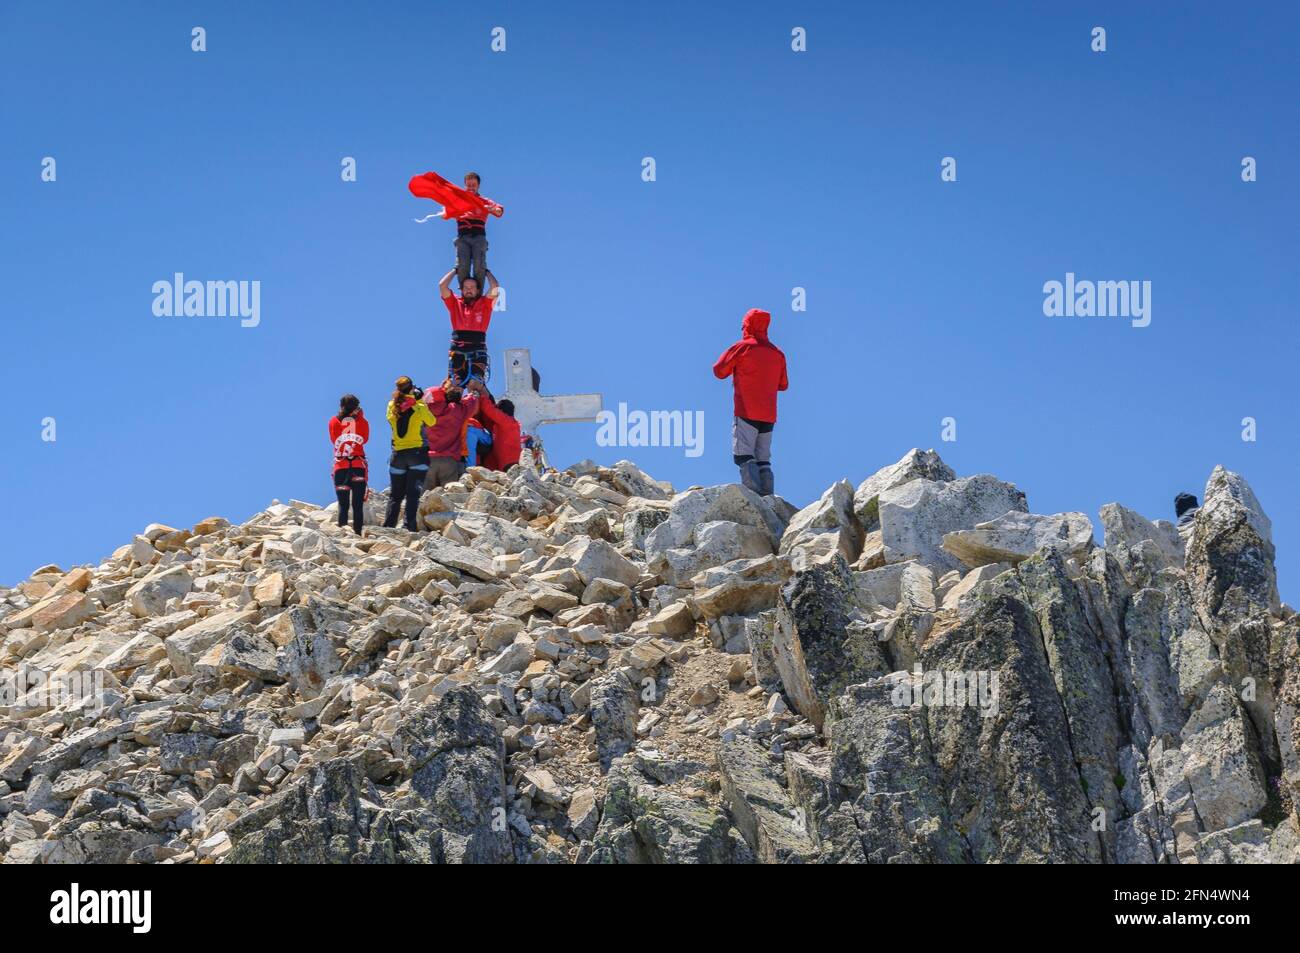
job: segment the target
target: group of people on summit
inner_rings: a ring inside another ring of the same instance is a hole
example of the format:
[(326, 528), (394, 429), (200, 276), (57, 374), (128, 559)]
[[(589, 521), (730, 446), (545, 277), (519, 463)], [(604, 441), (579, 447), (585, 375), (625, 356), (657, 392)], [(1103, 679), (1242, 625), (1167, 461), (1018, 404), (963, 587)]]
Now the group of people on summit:
[[(383, 526), (396, 527), (405, 503), (404, 527), (415, 532), (422, 491), (452, 483), (471, 465), (503, 471), (518, 463), (524, 449), (535, 445), (534, 437), (522, 432), (509, 399), (496, 400), (486, 386), (491, 372), (487, 333), (500, 288), (487, 265), (486, 218), (503, 216), (503, 207), (479, 195), (480, 175), (467, 172), (462, 191), (432, 172), (412, 179), (411, 192), (444, 202), (442, 216), (457, 221), (456, 266), (439, 281), (439, 293), (449, 315), (451, 330), (447, 374), (441, 385), (423, 390), (408, 376), (399, 377), (385, 413), (391, 429), (390, 496)], [(732, 378), (734, 391), (733, 458), (744, 486), (762, 495), (774, 494), (771, 448), (778, 392), (789, 388), (784, 354), (768, 338), (771, 314), (752, 308), (742, 319), (742, 337), (721, 355), (712, 369), (718, 379)], [(369, 478), (365, 447), (371, 431), (357, 396), (345, 393), (327, 426), (334, 451), (333, 478), (338, 504), (337, 524), (362, 532)], [(450, 290), (453, 277), (457, 278), (459, 295)]]
[[(416, 532), (419, 502), (422, 491), (452, 483), (471, 465), (504, 471), (515, 464), (532, 438), (522, 433), (511, 400), (496, 400), (487, 388), (490, 366), (486, 336), (499, 289), (486, 264), (486, 218), (503, 215), (503, 207), (483, 199), (457, 214), (456, 266), (440, 280), (439, 291), (452, 323), (447, 373), (440, 386), (420, 389), (408, 375), (397, 378), (385, 413), (391, 429), (389, 466), (390, 496), (383, 526), (396, 527), (404, 506), (404, 528)], [(345, 393), (336, 414), (327, 423), (334, 451), (333, 478), (338, 504), (338, 524), (362, 532), (369, 479), (365, 447), (371, 431), (357, 396)], [(480, 179), (476, 172), (465, 176), (465, 193), (477, 197)], [(459, 295), (449, 288), (453, 277), (458, 278)]]

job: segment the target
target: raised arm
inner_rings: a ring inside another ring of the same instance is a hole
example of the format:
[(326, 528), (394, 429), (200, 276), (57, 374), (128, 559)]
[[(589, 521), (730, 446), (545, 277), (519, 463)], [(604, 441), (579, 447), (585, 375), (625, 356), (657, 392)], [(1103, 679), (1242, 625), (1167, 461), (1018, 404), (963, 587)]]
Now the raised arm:
[(492, 299), (496, 299), (499, 294), (499, 284), (490, 270), (486, 270), (485, 274), (487, 281), (487, 290), (485, 296)]
[(731, 346), (718, 358), (713, 367), (713, 372), (717, 378), (724, 379), (732, 374), (737, 358), (744, 346), (743, 342), (737, 342)]
[(453, 296), (450, 288), (451, 281), (456, 274), (456, 272), (454, 268), (445, 274), (439, 283), (440, 296), (445, 299)]
[(424, 397), (424, 401), (434, 415), (445, 413), (447, 408), (446, 401), (446, 389), (450, 384), (450, 380), (445, 380), (442, 384), (437, 387), (428, 389), (425, 393)]
[(496, 407), (494, 398), (481, 381), (471, 380), (466, 388), (472, 389), (478, 398), (478, 409), (480, 417), (484, 418), (494, 426), (498, 425), (506, 419), (507, 415)]

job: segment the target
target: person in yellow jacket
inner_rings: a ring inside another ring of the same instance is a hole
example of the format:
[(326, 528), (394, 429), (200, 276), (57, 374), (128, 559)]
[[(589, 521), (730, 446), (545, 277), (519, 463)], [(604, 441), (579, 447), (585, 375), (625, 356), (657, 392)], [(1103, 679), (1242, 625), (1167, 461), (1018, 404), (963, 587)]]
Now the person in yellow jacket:
[(405, 529), (414, 532), (418, 530), (417, 520), (419, 503), (429, 464), (428, 454), (423, 433), (425, 427), (434, 427), (436, 419), (422, 399), (424, 393), (406, 376), (401, 376), (395, 383), (396, 388), (387, 407), (387, 418), (392, 428), (392, 453), (390, 457), (390, 497), (383, 526), (391, 528), (396, 527), (400, 509), (405, 499)]

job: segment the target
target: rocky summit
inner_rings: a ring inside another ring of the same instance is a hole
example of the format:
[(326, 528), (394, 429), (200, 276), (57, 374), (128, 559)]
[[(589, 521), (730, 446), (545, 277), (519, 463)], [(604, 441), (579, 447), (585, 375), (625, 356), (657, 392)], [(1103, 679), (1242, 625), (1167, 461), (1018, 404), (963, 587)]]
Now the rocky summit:
[[(991, 475), (959, 476), (932, 451), (914, 451), (856, 485), (841, 480), (803, 510), (732, 484), (675, 491), (627, 462), (540, 472), (527, 461), (504, 474), (476, 468), (421, 500), (422, 532), (338, 528), (334, 507), (278, 502), (239, 525), (212, 517), (187, 530), (153, 524), (97, 566), (43, 568), (0, 596), (0, 853), (5, 864), (148, 863), (987, 863), (991, 862), (1238, 863), (1299, 861), (1300, 622), (1277, 594), (1269, 519), (1242, 477), (1216, 468), (1192, 523), (1178, 527), (1109, 503), (1095, 524), (1085, 513), (1036, 514), (1022, 490)], [(378, 492), (367, 505), (372, 525), (388, 500)]]

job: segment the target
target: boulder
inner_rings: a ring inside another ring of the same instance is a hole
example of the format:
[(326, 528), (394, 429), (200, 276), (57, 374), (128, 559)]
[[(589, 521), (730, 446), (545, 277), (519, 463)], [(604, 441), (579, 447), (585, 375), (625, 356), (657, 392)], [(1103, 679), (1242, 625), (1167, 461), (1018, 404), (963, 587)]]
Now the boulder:
[(748, 579), (735, 574), (713, 586), (695, 592), (688, 602), (704, 619), (714, 619), (722, 616), (737, 615), (750, 615), (773, 607), (780, 587), (778, 583), (762, 579)]
[(1166, 520), (1150, 521), (1138, 513), (1117, 503), (1110, 503), (1102, 506), (1099, 513), (1103, 529), (1103, 545), (1109, 550), (1136, 550), (1140, 548), (1151, 553), (1153, 563), (1152, 568), (1157, 571), (1167, 568), (1182, 568), (1184, 560), (1184, 547), (1176, 528)]
[(877, 530), (880, 524), (878, 504), (880, 493), (916, 479), (924, 479), (937, 482), (948, 482), (956, 479), (956, 473), (945, 464), (934, 450), (922, 451), (914, 448), (896, 463), (878, 471), (859, 485), (853, 496), (853, 508), (865, 531), (870, 532)]
[(759, 863), (804, 863), (814, 858), (816, 849), (806, 830), (806, 820), (797, 811), (784, 786), (784, 773), (769, 757), (767, 752), (750, 739), (738, 738), (720, 745), (717, 756), (722, 796), (738, 828)]
[(1093, 528), (1090, 520), (1082, 512), (1064, 513), (1048, 516), (1012, 511), (976, 525), (973, 529), (950, 532), (943, 536), (942, 547), (971, 569), (985, 564), (1022, 561), (1041, 549), (1048, 548), (1070, 555), (1080, 555), (1093, 545)]
[(668, 519), (670, 513), (666, 507), (643, 507), (628, 510), (623, 521), (623, 542), (636, 549), (643, 550), (649, 534), (657, 527)]
[(899, 562), (913, 557), (940, 573), (964, 568), (957, 558), (941, 547), (946, 534), (969, 529), (1011, 511), (1028, 512), (1024, 494), (1014, 486), (987, 474), (947, 482), (917, 479), (884, 491), (879, 495), (879, 510), (882, 538), (888, 562)]
[(572, 568), (585, 586), (597, 578), (611, 579), (629, 587), (635, 586), (640, 578), (640, 569), (605, 540), (577, 537), (564, 545), (547, 564), (549, 570)]
[(495, 581), (497, 577), (492, 565), (492, 560), (489, 555), (455, 543), (443, 536), (435, 533), (428, 536), (423, 547), (424, 555), (438, 563), (488, 582)]
[(852, 564), (861, 554), (865, 536), (864, 528), (854, 510), (853, 487), (846, 481), (840, 481), (826, 490), (819, 500), (797, 512), (790, 520), (780, 540), (780, 554), (795, 557), (795, 568), (800, 568), (809, 562), (827, 561), (837, 554)]
[(179, 675), (193, 675), (195, 662), (214, 645), (228, 637), (238, 628), (255, 622), (258, 615), (257, 610), (228, 609), (211, 615), (167, 637), (164, 641), (165, 650), (173, 671)]
[(944, 779), (926, 725), (926, 709), (898, 702), (898, 687), (908, 683), (909, 675), (900, 672), (848, 687), (836, 704), (842, 715), (833, 726), (830, 735), (832, 761), (825, 783), (812, 776), (813, 766), (798, 772), (799, 761), (788, 762), (792, 785), (800, 778), (801, 801), (809, 806), (824, 852), (865, 863), (965, 863), (972, 858), (962, 836), (971, 821), (952, 815), (946, 803)]
[(888, 668), (874, 635), (857, 619), (853, 579), (842, 557), (837, 557), (829, 563), (815, 565), (798, 573), (782, 591), (777, 606), (772, 642), (774, 661), (787, 697), (794, 708), (821, 729), (831, 711), (834, 701), (846, 686), (883, 674)]
[(402, 721), (393, 737), (393, 750), (400, 763), (403, 791), (389, 810), (381, 807), (386, 801), (367, 777), (362, 761), (339, 758), (325, 761), (288, 788), (242, 816), (226, 829), (234, 846), (228, 863), (508, 863), (514, 861), (509, 828), (496, 822), (505, 805), (504, 746), (482, 702), (471, 688), (451, 689), (438, 701), (417, 709)]
[(131, 613), (138, 617), (156, 616), (164, 613), (168, 600), (181, 598), (190, 592), (193, 584), (192, 575), (183, 567), (178, 566), (160, 570), (150, 574), (128, 589), (126, 597)]
[(899, 602), (915, 611), (932, 612), (937, 608), (935, 588), (936, 581), (933, 573), (928, 567), (916, 562), (903, 563), (903, 570), (899, 578)]
[(6, 620), (10, 628), (20, 628), (29, 627), (39, 632), (52, 632), (75, 627), (93, 617), (98, 610), (94, 600), (81, 592), (56, 590), (53, 594), (27, 609), (15, 614)]
[(637, 704), (634, 686), (621, 671), (613, 670), (593, 680), (589, 692), (589, 716), (595, 732), (597, 754), (602, 770), (608, 771), (613, 760), (630, 751), (635, 739)]
[(283, 574), (279, 572), (272, 572), (260, 580), (254, 587), (252, 595), (254, 600), (262, 607), (278, 608), (284, 603), (286, 591), (285, 580)]
[(166, 657), (166, 651), (162, 639), (150, 633), (143, 632), (135, 636), (112, 652), (100, 662), (98, 667), (110, 672), (119, 673), (128, 672), (145, 665), (152, 664)]
[(718, 520), (705, 523), (695, 528), (691, 545), (658, 553), (647, 561), (647, 569), (657, 574), (668, 584), (680, 586), (705, 569), (740, 559), (760, 558), (774, 553), (770, 537), (765, 529), (729, 521)]
[(1280, 608), (1270, 522), (1247, 482), (1238, 475), (1221, 467), (1215, 468), (1208, 482), (1187, 548), (1186, 565), (1190, 583), (1205, 619), (1253, 613), (1275, 612)]
[(336, 757), (312, 768), (307, 775), (267, 801), (237, 818), (225, 831), (234, 845), (225, 862), (236, 864), (336, 863), (343, 864), (398, 862), (400, 845), (391, 827), (391, 815), (379, 807), (383, 800), (358, 762)]
[(957, 583), (944, 593), (941, 609), (962, 613), (968, 597), (974, 596), (980, 583), (990, 580), (1011, 568), (1008, 563), (993, 563), (984, 565), (966, 572)]
[(621, 758), (611, 766), (602, 818), (585, 861), (596, 864), (727, 864), (754, 862), (752, 853), (725, 813), (707, 803), (686, 798), (667, 790), (640, 772), (634, 757), (629, 755)]
[(484, 703), (473, 689), (464, 685), (448, 692), (439, 700), (416, 710), (401, 722), (393, 739), (393, 754), (404, 762), (403, 776), (409, 779), (410, 796), (398, 799), (394, 825), (399, 839), (398, 860), (443, 863), (508, 863), (514, 861), (509, 830), (497, 822), (507, 805), (504, 769), (504, 742)]
[(1192, 714), (1183, 730), (1185, 756), (1184, 775), (1190, 785), (1197, 811), (1207, 830), (1212, 832), (1235, 826), (1256, 816), (1265, 807), (1267, 800), (1264, 775), (1246, 715), (1228, 686), (1220, 682), (1215, 685), (1202, 705)]
[[(860, 597), (892, 610), (900, 602), (903, 575), (915, 561), (906, 561), (859, 572), (853, 574), (855, 589)], [(931, 579), (935, 574), (931, 570)]]
[(647, 535), (644, 548), (648, 560), (668, 550), (682, 548), (692, 540), (696, 526), (709, 522), (728, 521), (765, 530), (774, 552), (786, 525), (772, 503), (745, 487), (734, 483), (718, 486), (691, 489), (673, 496), (668, 518)]
[(271, 682), (283, 681), (284, 677), (279, 674), (275, 646), (269, 641), (247, 630), (237, 630), (224, 641), (213, 645), (194, 663), (194, 673), (203, 676), (233, 675)]
[(664, 608), (647, 622), (647, 628), (650, 632), (674, 639), (680, 639), (691, 635), (695, 629), (695, 621), (694, 616), (687, 604), (683, 602), (676, 602)]

